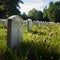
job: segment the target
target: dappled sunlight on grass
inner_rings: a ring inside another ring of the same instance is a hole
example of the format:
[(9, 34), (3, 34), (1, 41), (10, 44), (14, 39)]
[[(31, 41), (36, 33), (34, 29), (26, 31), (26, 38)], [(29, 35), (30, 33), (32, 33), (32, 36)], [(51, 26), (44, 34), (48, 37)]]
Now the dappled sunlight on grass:
[(17, 49), (12, 50), (11, 48), (8, 48), (6, 42), (7, 44), (7, 39), (6, 41), (7, 36), (7, 32), (6, 27), (5, 29), (1, 23), (2, 28), (0, 28), (0, 60), (59, 60), (60, 58), (60, 24), (46, 25), (38, 27), (35, 25), (32, 26), (32, 31), (28, 32), (27, 24), (24, 24), (23, 27), (23, 40), (17, 48)]

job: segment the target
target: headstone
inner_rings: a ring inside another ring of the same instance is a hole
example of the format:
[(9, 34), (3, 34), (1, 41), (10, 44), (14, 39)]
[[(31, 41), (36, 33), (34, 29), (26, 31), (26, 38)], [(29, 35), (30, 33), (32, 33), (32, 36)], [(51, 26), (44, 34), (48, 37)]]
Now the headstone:
[(5, 28), (6, 27), (7, 28), (7, 20), (3, 22)]
[(35, 20), (32, 22), (35, 23)]
[(7, 46), (12, 48), (16, 48), (20, 43), (21, 41), (22, 43), (23, 38), (22, 33), (23, 35), (23, 20), (20, 16), (16, 15), (14, 15), (8, 18), (8, 22), (7, 35)]
[(0, 22), (2, 22), (5, 28), (6, 26), (7, 28), (7, 19), (0, 19)]
[(40, 21), (36, 21), (37, 25), (37, 27), (40, 27)]
[(32, 20), (30, 19), (28, 19), (28, 31), (32, 31)]
[(38, 24), (39, 27), (43, 26), (42, 25), (42, 21), (39, 21)]

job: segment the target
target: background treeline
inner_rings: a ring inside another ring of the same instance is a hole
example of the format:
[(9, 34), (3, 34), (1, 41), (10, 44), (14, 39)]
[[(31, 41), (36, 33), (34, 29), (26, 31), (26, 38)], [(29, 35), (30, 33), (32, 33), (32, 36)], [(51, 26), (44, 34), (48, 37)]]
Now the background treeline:
[(39, 11), (34, 8), (28, 12), (27, 16), (24, 11), (23, 15), (22, 13), (22, 18), (25, 20), (29, 18), (31, 18), (33, 20), (46, 21), (47, 21), (60, 22), (60, 2), (54, 2), (56, 3), (50, 2), (49, 5), (48, 9), (46, 6), (43, 11), (44, 12), (40, 11)]
[(0, 18), (6, 18), (12, 15), (20, 15), (21, 12), (19, 11), (20, 5), (19, 7), (19, 3), (24, 3), (20, 0), (0, 0)]
[(0, 0), (0, 18), (6, 18), (12, 15), (18, 15), (22, 16), (22, 17), (24, 20), (28, 19), (32, 19), (33, 21), (36, 20), (43, 21), (47, 21), (60, 22), (60, 1), (58, 2), (54, 2), (56, 3), (51, 2), (49, 3), (49, 7), (47, 8), (46, 6), (43, 11), (44, 12), (40, 11), (39, 11), (34, 8), (28, 12), (28, 14), (25, 13), (25, 12), (21, 14), (20, 10), (19, 12), (20, 7), (19, 4), (24, 2), (21, 1), (23, 0)]

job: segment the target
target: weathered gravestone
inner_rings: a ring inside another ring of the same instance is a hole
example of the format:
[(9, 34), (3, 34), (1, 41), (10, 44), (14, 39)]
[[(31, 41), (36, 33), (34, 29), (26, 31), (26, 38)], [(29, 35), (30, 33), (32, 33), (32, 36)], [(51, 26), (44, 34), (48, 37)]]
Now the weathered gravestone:
[(22, 43), (23, 38), (22, 33), (23, 35), (22, 31), (23, 33), (23, 21), (21, 17), (17, 15), (14, 15), (8, 18), (8, 23), (7, 36), (7, 46), (12, 48), (16, 48), (20, 43), (21, 41)]
[(7, 28), (7, 19), (0, 19), (0, 22), (2, 22), (5, 28), (6, 26)]
[(7, 28), (7, 20), (3, 22), (5, 28), (6, 27)]
[(30, 19), (28, 19), (28, 31), (32, 31), (32, 20)]
[(42, 21), (40, 21), (40, 26), (43, 26), (44, 24), (44, 22)]
[(37, 27), (40, 27), (40, 21), (36, 21), (37, 25)]

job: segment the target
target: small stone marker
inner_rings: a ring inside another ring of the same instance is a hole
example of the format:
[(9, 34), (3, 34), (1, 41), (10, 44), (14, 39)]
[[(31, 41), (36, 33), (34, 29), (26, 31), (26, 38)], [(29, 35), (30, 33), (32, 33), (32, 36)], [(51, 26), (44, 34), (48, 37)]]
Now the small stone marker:
[(2, 22), (5, 28), (6, 26), (7, 28), (7, 19), (0, 19), (0, 22)]
[(16, 48), (19, 44), (21, 41), (22, 43), (23, 38), (22, 33), (23, 35), (22, 31), (23, 33), (23, 20), (20, 16), (16, 15), (14, 15), (8, 18), (8, 23), (7, 36), (7, 46), (12, 48)]
[(37, 25), (37, 27), (40, 27), (40, 22), (38, 21), (36, 21)]
[(32, 20), (30, 19), (28, 19), (28, 31), (32, 31)]
[(7, 28), (7, 20), (3, 22), (5, 28), (6, 27)]

